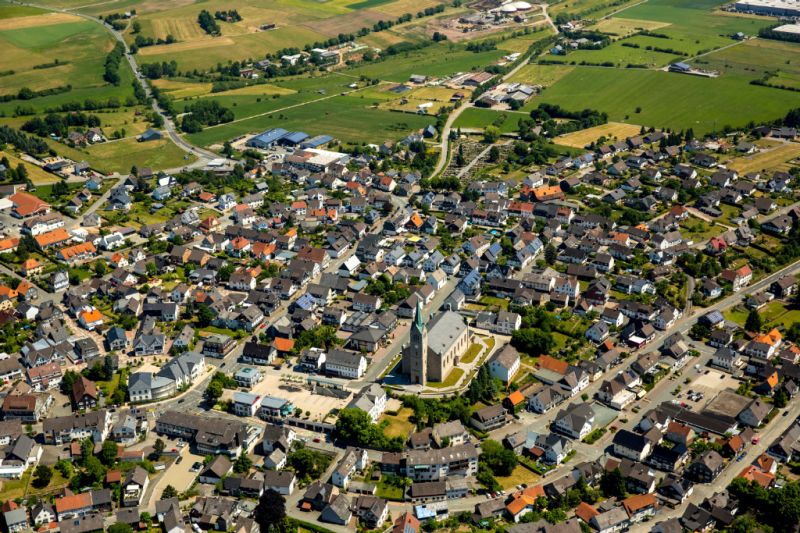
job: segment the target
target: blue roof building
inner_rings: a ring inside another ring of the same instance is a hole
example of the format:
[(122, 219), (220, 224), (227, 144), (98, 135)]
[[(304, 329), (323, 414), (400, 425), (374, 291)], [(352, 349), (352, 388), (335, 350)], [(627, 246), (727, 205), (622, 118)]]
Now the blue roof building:
[(290, 132), (282, 128), (274, 128), (256, 136), (247, 141), (246, 146), (262, 149), (267, 149), (272, 147), (276, 144)]
[(300, 147), (304, 149), (311, 148), (319, 148), (329, 143), (333, 140), (333, 137), (329, 135), (319, 135), (309, 139), (303, 141)]
[(278, 144), (285, 146), (296, 146), (309, 137), (309, 135), (304, 132), (296, 131), (298, 132), (292, 132), (285, 135), (278, 140)]

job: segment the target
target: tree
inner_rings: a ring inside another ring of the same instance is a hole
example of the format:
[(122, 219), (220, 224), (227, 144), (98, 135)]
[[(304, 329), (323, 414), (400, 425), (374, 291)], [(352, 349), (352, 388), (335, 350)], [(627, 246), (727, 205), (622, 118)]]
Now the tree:
[(205, 304), (200, 304), (197, 309), (197, 313), (198, 325), (204, 327), (210, 325), (216, 314)]
[(316, 451), (305, 448), (301, 448), (291, 453), (288, 457), (288, 462), (299, 478), (302, 479), (307, 477), (311, 479), (319, 478), (329, 465), (331, 460), (329, 456)]
[(788, 394), (785, 389), (786, 388), (781, 387), (781, 388), (777, 390), (773, 398), (773, 403), (776, 408), (784, 408), (788, 404), (789, 398)]
[(41, 489), (47, 487), (52, 479), (53, 473), (51, 469), (47, 465), (41, 464), (35, 469), (34, 474), (33, 483), (34, 487)]
[(163, 440), (159, 438), (157, 438), (154, 443), (154, 453), (156, 458), (159, 458), (163, 453), (165, 449), (165, 444)]
[(761, 331), (763, 327), (763, 323), (762, 319), (760, 315), (756, 309), (752, 309), (748, 314), (745, 324), (745, 328), (747, 331), (756, 332), (756, 333)]
[(489, 162), (497, 162), (500, 158), (500, 151), (498, 147), (496, 146), (492, 146), (489, 151), (488, 156), (487, 158)]
[(107, 530), (108, 533), (133, 533), (133, 528), (129, 525), (124, 523), (116, 522), (109, 526)]
[(162, 500), (171, 498), (176, 497), (178, 497), (178, 491), (173, 486), (168, 484), (164, 489), (162, 493), (161, 498)]
[(552, 265), (556, 263), (558, 253), (556, 249), (553, 245), (548, 243), (544, 251), (544, 256), (546, 264)]
[(485, 126), (484, 133), (484, 142), (491, 144), (498, 140), (500, 135), (500, 131), (498, 127), (493, 125)]
[(371, 419), (367, 413), (361, 409), (351, 408), (347, 408), (340, 411), (336, 424), (336, 432), (338, 438), (348, 443), (357, 444), (362, 443), (370, 431), (370, 428), (373, 424)]
[(209, 383), (209, 384), (205, 392), (206, 398), (211, 401), (215, 402), (222, 396), (223, 390), (222, 384), (218, 381), (213, 381)]
[(524, 328), (513, 332), (512, 337), (511, 344), (520, 351), (534, 357), (550, 353), (556, 346), (555, 340), (550, 332), (532, 328)]
[(87, 485), (98, 483), (102, 482), (106, 473), (106, 469), (100, 461), (100, 460), (93, 456), (91, 456), (86, 461), (82, 478), (83, 478), (82, 482)]
[(487, 439), (481, 445), (482, 452), (479, 459), (491, 470), (494, 475), (501, 476), (509, 476), (517, 465), (518, 461), (516, 454), (495, 440)]
[(625, 480), (619, 468), (615, 468), (614, 470), (604, 473), (600, 480), (600, 489), (606, 497), (625, 497)]
[(69, 479), (72, 477), (73, 471), (72, 463), (63, 459), (57, 462), (54, 467), (65, 479)]
[(249, 471), (253, 464), (247, 453), (242, 452), (236, 460), (233, 466), (233, 470), (237, 473), (245, 473)]
[(108, 467), (113, 466), (117, 458), (118, 452), (117, 446), (115, 442), (109, 439), (104, 441), (102, 447), (100, 454), (100, 459), (103, 465)]
[(285, 498), (276, 491), (269, 489), (263, 493), (254, 512), (254, 520), (260, 526), (260, 530), (266, 532), (272, 531), (272, 528), (282, 522), (286, 517)]

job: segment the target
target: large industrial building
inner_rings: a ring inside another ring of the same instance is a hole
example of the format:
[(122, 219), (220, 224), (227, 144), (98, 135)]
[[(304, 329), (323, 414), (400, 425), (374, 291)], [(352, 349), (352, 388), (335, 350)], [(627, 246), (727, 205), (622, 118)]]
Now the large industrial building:
[(757, 14), (762, 15), (782, 17), (800, 17), (800, 0), (740, 0), (734, 4), (737, 11)]

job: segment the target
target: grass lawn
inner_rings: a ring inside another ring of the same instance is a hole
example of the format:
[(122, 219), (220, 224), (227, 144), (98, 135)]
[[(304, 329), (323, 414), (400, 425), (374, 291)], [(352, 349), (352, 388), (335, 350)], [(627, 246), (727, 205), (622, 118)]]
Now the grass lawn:
[(2, 490), (0, 490), (0, 498), (3, 501), (12, 500), (23, 497), (25, 493), (25, 490), (32, 474), (32, 468), (26, 471), (20, 479), (4, 479), (0, 480), (0, 485), (2, 486)]
[(764, 150), (752, 155), (736, 158), (726, 166), (742, 174), (756, 171), (765, 172), (800, 156), (800, 144), (796, 143), (786, 143), (771, 149)]
[(496, 476), (496, 479), (503, 489), (508, 489), (513, 488), (520, 484), (525, 483), (529, 485), (534, 484), (540, 480), (541, 476), (530, 470), (526, 467), (520, 464), (518, 464), (509, 476)]
[(494, 337), (492, 336), (493, 337), (484, 338), (484, 342), (486, 345), (487, 349), (487, 353), (491, 353), (491, 352), (494, 348), (496, 342)]
[(472, 343), (461, 359), (461, 362), (465, 364), (470, 364), (480, 354), (482, 349), (483, 349), (482, 345), (476, 343)]
[(97, 382), (98, 387), (103, 390), (105, 397), (109, 398), (119, 386), (120, 377), (120, 373), (115, 373), (113, 376), (111, 381), (105, 381)]
[(404, 488), (390, 484), (385, 481), (389, 476), (382, 476), (381, 480), (377, 484), (376, 496), (389, 500), (402, 501), (404, 497)]
[(727, 309), (723, 313), (726, 320), (736, 323), (743, 326), (747, 318), (749, 312), (745, 309), (741, 307), (737, 306), (737, 307)]
[(765, 305), (759, 312), (764, 324), (770, 326), (787, 327), (800, 320), (800, 309), (793, 308), (781, 300), (775, 300)]
[(390, 415), (384, 414), (381, 418), (380, 422), (387, 421), (390, 423), (383, 430), (384, 434), (390, 437), (400, 436), (405, 438), (414, 431), (415, 427), (414, 424), (409, 421), (409, 417), (414, 413), (410, 408), (403, 407), (398, 411), (397, 415)]
[(461, 378), (464, 374), (464, 370), (458, 367), (452, 369), (450, 373), (443, 382), (428, 382), (427, 386), (431, 388), (446, 388), (454, 386)]
[(679, 224), (682, 234), (690, 238), (696, 243), (704, 241), (720, 233), (721, 228), (717, 227), (715, 224), (704, 221), (694, 216), (690, 216)]
[(555, 350), (558, 351), (562, 350), (570, 339), (569, 337), (561, 333), (557, 332), (552, 332), (552, 335), (555, 342), (556, 343)]
[(494, 297), (490, 296), (483, 296), (479, 299), (479, 303), (480, 303), (488, 307), (493, 307), (506, 311), (508, 308), (509, 303), (507, 299)]

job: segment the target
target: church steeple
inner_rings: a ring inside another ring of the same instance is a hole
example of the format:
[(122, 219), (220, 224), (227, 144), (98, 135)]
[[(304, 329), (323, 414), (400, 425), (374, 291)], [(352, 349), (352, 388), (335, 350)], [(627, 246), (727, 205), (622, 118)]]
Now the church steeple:
[(416, 306), (414, 321), (413, 325), (421, 334), (426, 326), (425, 325), (423, 317), (422, 302), (421, 298), (418, 299)]

